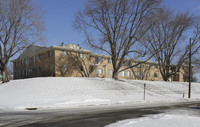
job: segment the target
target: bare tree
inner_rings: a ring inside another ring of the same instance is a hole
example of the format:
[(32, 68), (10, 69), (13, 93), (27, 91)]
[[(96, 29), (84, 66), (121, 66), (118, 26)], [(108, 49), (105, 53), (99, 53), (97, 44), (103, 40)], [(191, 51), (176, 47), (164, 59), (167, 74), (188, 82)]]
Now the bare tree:
[(32, 0), (0, 0), (0, 70), (3, 75), (3, 82), (7, 82), (8, 81), (7, 76), (7, 64), (8, 64), (11, 57), (12, 57), (20, 51), (27, 47), (27, 46), (40, 40), (41, 39), (41, 35), (43, 28), (43, 26), (40, 19), (41, 14), (40, 13), (40, 9), (36, 8), (36, 6), (30, 1)]
[(197, 82), (199, 80), (200, 82), (200, 76), (199, 78), (200, 72), (200, 61), (199, 54), (200, 56), (200, 51), (197, 52), (197, 53), (192, 56), (192, 62), (193, 70), (192, 68), (193, 72), (192, 70), (193, 74), (192, 76), (194, 77), (192, 78), (194, 82)]
[[(145, 54), (140, 52), (135, 48), (137, 44), (146, 32), (150, 28), (152, 24), (147, 20), (153, 20), (152, 16), (157, 10), (161, 1), (162, 0), (90, 0), (86, 5), (84, 10), (79, 12), (77, 16), (74, 24), (75, 28), (83, 31), (86, 37), (86, 41), (89, 45), (106, 53), (111, 56), (113, 68), (113, 74), (112, 78), (116, 79), (120, 69), (123, 64), (124, 58), (128, 55), (137, 53), (141, 55)], [(96, 41), (93, 37), (98, 38)]]
[(192, 76), (197, 75), (197, 77), (194, 77), (195, 79), (200, 81), (199, 74), (200, 76), (200, 59), (199, 54), (200, 56), (200, 49), (199, 51), (200, 45), (200, 41), (199, 43), (200, 39), (200, 19), (198, 19), (196, 24), (194, 26), (195, 30), (194, 28), (193, 34), (194, 36), (192, 38), (193, 42), (192, 43), (192, 54), (193, 52), (192, 57), (193, 73), (194, 75)]
[(83, 77), (89, 77), (91, 73), (95, 70), (95, 67), (88, 67), (89, 55), (87, 54), (76, 53), (68, 52), (66, 56), (60, 55), (57, 60), (60, 61), (56, 63), (57, 71), (60, 72), (61, 76), (65, 76), (67, 75), (69, 76), (75, 71)]
[[(169, 80), (169, 77), (173, 75), (179, 71), (184, 61), (188, 59), (188, 55), (189, 49), (187, 47), (189, 43), (189, 39), (185, 39), (184, 33), (188, 31), (193, 26), (195, 22), (195, 18), (194, 16), (190, 16), (188, 13), (184, 13), (178, 14), (175, 16), (168, 10), (160, 10), (154, 18), (159, 20), (150, 28), (148, 32), (145, 36), (144, 39), (145, 44), (146, 42), (146, 47), (152, 54), (159, 50), (161, 52), (157, 52), (154, 56), (155, 59), (158, 63), (160, 72), (162, 76), (165, 81)], [(196, 36), (192, 43), (193, 47), (194, 46), (192, 54), (194, 54), (199, 48), (199, 46), (195, 47), (194, 45), (197, 45), (197, 38), (200, 36)]]
[(61, 56), (57, 57), (57, 61), (58, 61), (60, 62), (56, 62), (55, 67), (56, 65), (57, 70), (55, 71), (57, 71), (62, 75), (60, 76), (64, 76), (63, 77), (67, 75), (71, 75), (72, 74), (74, 69), (75, 69), (71, 61), (72, 60), (69, 60), (68, 56), (59, 55)]

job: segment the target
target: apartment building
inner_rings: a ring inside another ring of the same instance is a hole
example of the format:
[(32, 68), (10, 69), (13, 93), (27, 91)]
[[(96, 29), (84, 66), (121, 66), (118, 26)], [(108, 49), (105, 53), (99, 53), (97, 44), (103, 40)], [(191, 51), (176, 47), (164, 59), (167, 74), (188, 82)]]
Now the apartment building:
[[(59, 46), (44, 47), (42, 46), (30, 45), (18, 58), (12, 61), (13, 63), (14, 75), (14, 79), (19, 79), (37, 77), (51, 76), (56, 77), (80, 77), (87, 76), (91, 77), (110, 78), (112, 77), (113, 70), (111, 57), (106, 55), (97, 54), (88, 50), (82, 48), (78, 45), (72, 44), (65, 44), (63, 43)], [(162, 80), (162, 77), (159, 71), (158, 64), (155, 62), (147, 62), (133, 68), (123, 71), (118, 74), (118, 79), (131, 79), (152, 80)], [(170, 80), (175, 81), (184, 81), (184, 68), (181, 68), (179, 72), (171, 77)], [(125, 59), (123, 63), (122, 69), (128, 66), (136, 64), (139, 61), (135, 60)]]

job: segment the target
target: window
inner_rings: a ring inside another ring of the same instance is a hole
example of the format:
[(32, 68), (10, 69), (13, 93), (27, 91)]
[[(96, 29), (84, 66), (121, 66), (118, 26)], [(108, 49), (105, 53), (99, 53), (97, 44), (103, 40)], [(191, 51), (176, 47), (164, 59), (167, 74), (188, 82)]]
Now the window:
[(95, 57), (95, 62), (98, 63), (99, 61), (98, 57)]
[(126, 63), (126, 61), (123, 61), (122, 64), (125, 65)]
[(48, 66), (49, 71), (51, 71), (51, 65)]
[(109, 75), (112, 75), (113, 73), (113, 71), (109, 69), (108, 72)]
[(155, 68), (159, 68), (158, 67), (157, 63), (155, 66), (154, 64)]
[(21, 69), (21, 78), (23, 75), (23, 71)]
[(65, 64), (64, 63), (63, 68), (67, 68), (67, 65)]
[(21, 60), (21, 65), (23, 65), (23, 60)]
[(150, 64), (146, 64), (146, 67), (149, 68), (150, 66)]
[(147, 73), (146, 76), (146, 78), (149, 78), (150, 77), (150, 73)]
[(35, 55), (34, 57), (34, 63), (38, 62), (37, 61), (37, 57)]
[(131, 64), (131, 62), (129, 61), (123, 61), (123, 65), (126, 66), (130, 66)]
[(65, 56), (69, 53), (66, 51), (62, 51), (62, 55)]
[(91, 61), (91, 56), (89, 56), (89, 61)]
[(156, 73), (154, 73), (154, 77), (158, 77), (158, 74)]
[(138, 64), (136, 67), (139, 68), (140, 66), (141, 65), (137, 63), (139, 62), (135, 62), (135, 65)]
[(96, 74), (102, 74), (103, 70), (101, 69), (96, 69)]
[(43, 69), (39, 66), (38, 70), (39, 68), (39, 72), (43, 71), (41, 70)]
[(42, 59), (42, 54), (39, 54), (39, 59)]
[(102, 62), (102, 57), (95, 57), (95, 62), (97, 63)]
[(130, 71), (125, 71), (125, 77), (130, 77)]
[(18, 76), (17, 73), (16, 71), (14, 76), (17, 77)]
[(48, 51), (48, 56), (49, 58), (52, 54), (51, 51)]
[(28, 69), (26, 69), (25, 71), (25, 75), (27, 78), (29, 74), (28, 73)]
[(27, 73), (26, 75), (26, 70), (24, 70), (24, 77), (26, 77)]
[(14, 62), (14, 66), (16, 67), (17, 66), (17, 62)]
[(83, 66), (80, 66), (79, 69), (79, 71), (84, 71)]
[(120, 76), (123, 77), (124, 77), (124, 71), (122, 71), (121, 73), (120, 71)]
[(112, 59), (110, 58), (108, 58), (108, 63), (112, 63)]
[(83, 54), (81, 53), (79, 53), (79, 57), (82, 58), (83, 58)]
[(134, 74), (136, 78), (140, 79), (140, 72), (134, 72)]
[(28, 62), (28, 58), (26, 58), (25, 61), (26, 65), (27, 65), (29, 61)]

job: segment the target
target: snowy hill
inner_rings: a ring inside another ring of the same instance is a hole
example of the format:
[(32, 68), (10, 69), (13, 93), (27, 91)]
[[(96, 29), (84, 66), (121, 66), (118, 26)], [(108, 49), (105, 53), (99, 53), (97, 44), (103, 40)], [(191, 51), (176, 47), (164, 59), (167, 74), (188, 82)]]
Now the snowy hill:
[[(79, 106), (88, 105), (98, 105), (126, 103), (127, 102), (141, 103), (160, 101), (174, 101), (183, 99), (183, 94), (185, 94), (185, 98), (187, 97), (188, 83), (171, 82), (155, 81), (129, 80), (116, 81), (112, 79), (92, 78), (75, 78), (53, 77), (46, 78), (35, 78), (20, 80), (13, 80), (8, 83), (4, 84), (0, 84), (0, 109), (22, 109), (34, 107), (39, 108), (58, 108)], [(200, 98), (200, 83), (192, 83), (192, 98)], [(147, 84), (146, 91), (146, 98), (144, 102), (143, 98), (143, 94), (144, 90), (143, 85), (145, 83)]]

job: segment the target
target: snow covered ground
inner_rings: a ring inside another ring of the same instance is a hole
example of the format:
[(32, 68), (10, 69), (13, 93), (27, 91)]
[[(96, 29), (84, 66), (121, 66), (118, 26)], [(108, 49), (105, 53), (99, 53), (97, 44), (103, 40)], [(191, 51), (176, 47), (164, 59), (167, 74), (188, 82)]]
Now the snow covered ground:
[[(129, 102), (137, 104), (153, 102), (159, 102), (174, 101), (186, 99), (187, 95), (188, 87), (188, 83), (178, 82), (149, 81), (135, 80), (128, 80), (116, 81), (112, 79), (96, 78), (83, 78), (49, 77), (44, 78), (34, 78), (19, 80), (13, 80), (8, 83), (0, 84), (0, 109), (3, 110), (33, 108), (38, 108), (42, 109), (51, 108), (60, 108), (73, 107), (86, 106), (105, 105), (120, 104)], [(192, 83), (192, 98), (199, 99), (200, 97), (200, 83)], [(144, 88), (144, 83), (146, 83), (146, 98), (144, 102), (143, 98)], [(185, 96), (185, 98), (182, 97)]]
[(196, 116), (182, 115), (162, 114), (158, 114), (160, 115), (155, 115), (142, 118), (136, 119), (131, 119), (125, 120), (110, 124), (104, 127), (149, 127), (147, 126), (156, 127), (199, 127), (200, 123), (200, 117)]

